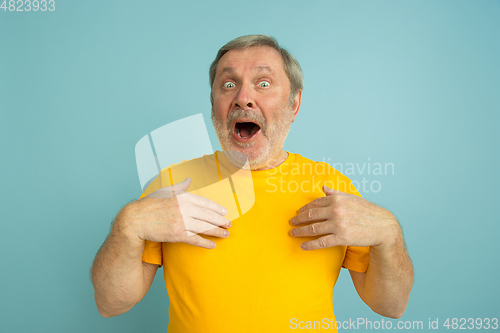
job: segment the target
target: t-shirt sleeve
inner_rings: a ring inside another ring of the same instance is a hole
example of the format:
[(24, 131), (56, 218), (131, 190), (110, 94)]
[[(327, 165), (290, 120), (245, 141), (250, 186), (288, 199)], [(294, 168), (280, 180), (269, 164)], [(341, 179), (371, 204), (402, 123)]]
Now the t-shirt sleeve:
[(156, 242), (154, 242), (146, 240), (144, 249), (142, 257), (142, 261), (147, 263), (156, 264), (162, 266), (162, 243)]
[[(368, 267), (369, 259), (369, 247), (363, 247), (347, 246), (347, 247), (342, 267), (358, 272), (366, 272)], [(342, 176), (336, 179), (340, 180), (337, 183), (337, 189), (343, 192), (355, 195), (362, 197), (358, 191), (354, 186), (348, 177), (339, 173)]]
[[(166, 168), (162, 169), (160, 173), (151, 183), (144, 191), (140, 197), (142, 198), (148, 195), (161, 188), (167, 187), (172, 185), (172, 181), (171, 168), (182, 163), (188, 160), (184, 160), (180, 163), (176, 163), (172, 164)], [(162, 257), (162, 242), (154, 242), (146, 240), (144, 250), (143, 249), (142, 261), (148, 263), (160, 265), (160, 268), (163, 264)]]
[[(158, 242), (153, 242), (146, 239), (142, 257), (142, 261), (147, 263), (156, 264), (162, 266), (163, 262), (162, 261), (162, 243)], [(153, 180), (149, 186), (145, 189), (140, 198), (142, 198), (159, 189), (165, 185), (169, 184), (162, 184), (162, 176), (161, 174)]]
[(346, 252), (342, 266), (344, 268), (358, 272), (366, 272), (368, 267), (369, 259), (369, 247), (359, 247), (347, 246)]

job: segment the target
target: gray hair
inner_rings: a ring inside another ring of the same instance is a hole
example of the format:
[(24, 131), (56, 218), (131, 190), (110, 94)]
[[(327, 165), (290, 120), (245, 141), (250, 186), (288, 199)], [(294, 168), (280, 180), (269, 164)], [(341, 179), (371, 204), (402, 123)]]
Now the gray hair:
[(280, 53), (283, 61), (283, 66), (291, 85), (290, 98), (290, 104), (292, 105), (295, 97), (298, 92), (303, 89), (304, 81), (302, 70), (297, 60), (285, 49), (281, 47), (276, 40), (276, 39), (270, 36), (262, 35), (246, 35), (234, 39), (229, 42), (220, 48), (215, 59), (212, 63), (209, 70), (209, 81), (211, 89), (210, 99), (213, 106), (212, 90), (218, 64), (223, 55), (229, 51), (244, 49), (255, 46), (268, 46), (273, 48)]

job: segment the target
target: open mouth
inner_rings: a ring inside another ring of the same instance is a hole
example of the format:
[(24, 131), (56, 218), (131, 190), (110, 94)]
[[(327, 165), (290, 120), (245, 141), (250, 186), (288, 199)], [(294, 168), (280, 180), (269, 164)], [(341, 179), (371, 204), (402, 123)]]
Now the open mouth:
[(236, 138), (243, 141), (249, 140), (255, 136), (260, 130), (261, 129), (259, 125), (253, 122), (236, 122), (234, 128), (234, 133)]

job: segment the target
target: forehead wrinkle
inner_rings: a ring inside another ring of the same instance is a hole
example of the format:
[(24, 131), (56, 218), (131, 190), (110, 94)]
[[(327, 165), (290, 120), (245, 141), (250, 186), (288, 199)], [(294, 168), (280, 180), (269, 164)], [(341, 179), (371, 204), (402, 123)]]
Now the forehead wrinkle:
[(257, 66), (257, 69), (260, 71), (272, 73), (273, 72), (269, 66), (265, 65), (259, 65), (261, 66)]
[[(254, 68), (256, 71), (263, 72), (274, 73), (268, 65), (259, 65)], [(229, 74), (237, 72), (235, 68), (236, 67), (228, 66), (226, 67), (225, 67), (221, 70), (220, 75), (227, 73), (229, 73)]]
[(231, 73), (235, 71), (234, 68), (235, 67), (225, 67), (221, 70), (220, 74), (229, 73)]

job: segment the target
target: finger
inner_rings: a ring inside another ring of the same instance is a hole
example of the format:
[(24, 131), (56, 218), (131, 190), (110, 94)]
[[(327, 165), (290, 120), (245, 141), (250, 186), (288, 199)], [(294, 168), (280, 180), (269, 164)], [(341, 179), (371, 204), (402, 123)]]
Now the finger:
[(332, 232), (331, 227), (331, 223), (321, 222), (319, 223), (313, 223), (307, 226), (291, 229), (290, 234), (294, 237), (307, 237), (323, 235), (331, 234)]
[(214, 237), (225, 238), (229, 237), (230, 234), (228, 230), (211, 225), (207, 224), (203, 225), (199, 224), (195, 227), (191, 228), (188, 228), (193, 230), (186, 230), (186, 234), (189, 236), (194, 235), (201, 234)]
[(326, 220), (329, 218), (328, 210), (323, 207), (319, 207), (321, 208), (310, 208), (303, 212), (295, 216), (290, 220), (290, 224), (293, 225), (300, 225), (305, 223), (321, 221)]
[(192, 218), (186, 218), (188, 219), (183, 219), (184, 225), (184, 229), (189, 232), (193, 234), (199, 234), (203, 233), (208, 232), (215, 229), (222, 229), (210, 223), (209, 223)]
[(204, 207), (196, 206), (192, 205), (186, 213), (183, 209), (182, 212), (183, 216), (187, 215), (198, 220), (206, 222), (216, 226), (225, 226), (230, 227), (231, 222), (223, 216), (212, 210)]
[(322, 189), (326, 196), (335, 194), (340, 193), (340, 191), (332, 189), (325, 185), (322, 188)]
[(191, 178), (189, 177), (188, 176), (185, 180), (180, 183), (175, 184), (169, 187), (172, 191), (186, 191), (189, 189), (191, 182)]
[(300, 213), (312, 208), (323, 207), (324, 207), (328, 206), (331, 202), (331, 198), (327, 196), (323, 197), (321, 197), (316, 199), (313, 201), (302, 207), (298, 210), (298, 213)]
[(229, 231), (222, 228), (213, 228), (211, 229), (206, 231), (202, 233), (204, 235), (222, 238), (226, 238), (230, 235)]
[(216, 203), (208, 198), (190, 193), (183, 193), (182, 196), (187, 199), (193, 204), (200, 207), (207, 208), (213, 211), (218, 214), (223, 216), (227, 214), (227, 209), (221, 205)]
[(332, 234), (331, 234), (319, 238), (315, 240), (305, 242), (301, 244), (301, 248), (306, 251), (332, 247), (338, 245), (337, 243), (336, 245), (336, 235)]
[(202, 248), (211, 249), (215, 248), (216, 244), (216, 243), (210, 240), (204, 238), (198, 235), (190, 235), (192, 236), (187, 236), (183, 238), (182, 242), (195, 246), (202, 247)]

